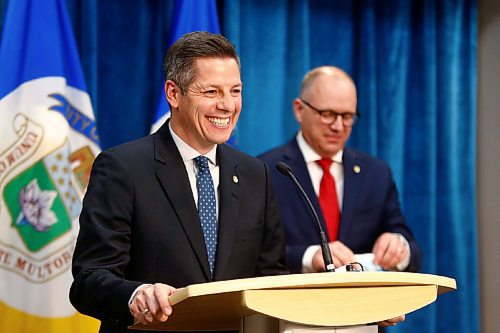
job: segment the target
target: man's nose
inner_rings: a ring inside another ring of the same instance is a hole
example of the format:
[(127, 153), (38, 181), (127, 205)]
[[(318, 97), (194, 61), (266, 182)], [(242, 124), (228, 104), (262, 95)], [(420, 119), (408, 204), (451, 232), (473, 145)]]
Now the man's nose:
[(224, 94), (217, 103), (217, 109), (227, 111), (233, 112), (235, 109), (235, 103), (232, 96), (229, 94)]
[(331, 128), (337, 130), (342, 130), (344, 127), (343, 123), (343, 119), (341, 115), (336, 113), (334, 121), (330, 124), (330, 126)]

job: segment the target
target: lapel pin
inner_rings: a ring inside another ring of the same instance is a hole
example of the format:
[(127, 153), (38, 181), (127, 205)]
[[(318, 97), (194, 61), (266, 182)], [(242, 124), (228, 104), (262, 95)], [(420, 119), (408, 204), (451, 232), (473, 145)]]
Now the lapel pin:
[(235, 184), (237, 184), (239, 181), (238, 177), (235, 175), (233, 175), (232, 179)]
[(361, 171), (361, 167), (358, 165), (354, 165), (353, 167), (353, 171), (357, 174), (359, 174)]

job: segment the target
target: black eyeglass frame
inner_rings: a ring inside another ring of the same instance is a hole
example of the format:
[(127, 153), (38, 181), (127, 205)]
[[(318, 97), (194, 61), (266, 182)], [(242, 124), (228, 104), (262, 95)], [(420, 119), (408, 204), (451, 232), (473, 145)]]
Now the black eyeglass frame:
[[(300, 98), (299, 99), (302, 103), (319, 114), (321, 122), (326, 125), (330, 125), (336, 122), (339, 116), (341, 117), (342, 121), (344, 127), (351, 127), (355, 125), (359, 121), (361, 114), (357, 111), (354, 113), (348, 112), (342, 113), (331, 110), (320, 110), (313, 106), (308, 102)], [(329, 117), (330, 114), (334, 116), (331, 121), (325, 121), (325, 117)], [(352, 123), (349, 123), (349, 120), (346, 116), (352, 116)], [(348, 123), (346, 124), (347, 119)]]

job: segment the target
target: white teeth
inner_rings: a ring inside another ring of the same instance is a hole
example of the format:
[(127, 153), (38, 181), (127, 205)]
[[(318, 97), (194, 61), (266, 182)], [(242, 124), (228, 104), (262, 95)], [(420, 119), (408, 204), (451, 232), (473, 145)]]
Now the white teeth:
[(230, 118), (224, 118), (208, 117), (207, 119), (213, 124), (217, 126), (227, 126), (229, 123)]

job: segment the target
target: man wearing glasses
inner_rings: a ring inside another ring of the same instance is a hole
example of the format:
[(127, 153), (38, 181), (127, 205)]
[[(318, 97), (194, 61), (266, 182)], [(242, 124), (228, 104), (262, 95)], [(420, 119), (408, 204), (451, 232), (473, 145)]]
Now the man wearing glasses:
[(334, 263), (338, 267), (357, 261), (372, 269), (408, 271), (419, 271), (421, 264), (421, 252), (406, 222), (400, 207), (398, 193), (390, 169), (386, 163), (363, 153), (344, 147), (358, 118), (356, 88), (352, 78), (341, 69), (329, 66), (314, 68), (303, 79), (300, 98), (293, 100), (294, 115), (301, 129), (291, 141), (260, 156), (270, 167), (280, 210), (286, 233), (287, 261), (291, 272), (315, 272), (325, 270), (320, 248), (318, 232), (303, 198), (290, 180), (279, 173), (274, 167), (279, 160), (288, 164), (310, 198), (318, 213), (323, 229), (327, 233)]

